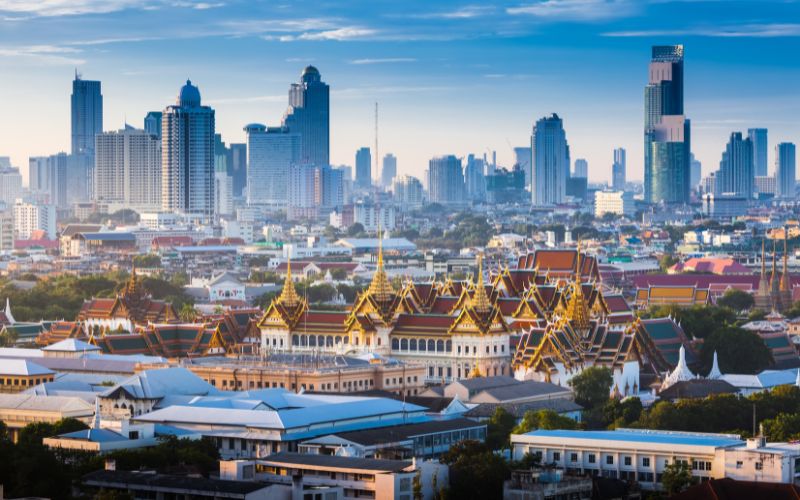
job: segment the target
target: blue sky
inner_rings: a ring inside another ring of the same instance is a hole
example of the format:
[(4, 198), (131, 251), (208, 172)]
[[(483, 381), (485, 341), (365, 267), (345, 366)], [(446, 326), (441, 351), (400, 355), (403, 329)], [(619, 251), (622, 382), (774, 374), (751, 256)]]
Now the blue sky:
[(329, 1), (181, 0), (0, 0), (0, 155), (10, 155), (15, 165), (26, 166), (28, 156), (49, 154), (69, 148), (69, 95), (75, 67), (87, 79), (103, 80), (105, 129), (120, 129), (125, 121), (139, 127), (146, 112), (168, 106), (187, 77), (200, 87), (204, 102), (217, 110), (217, 128), (227, 142), (244, 140), (243, 126), (251, 121), (277, 125), (285, 108), (287, 87), (308, 63), (317, 66), (331, 89), (331, 157), (334, 164), (352, 164), (356, 148), (373, 144), (373, 102), (381, 103), (380, 150), (396, 154), (400, 172), (421, 176), (431, 156), (450, 153), (462, 156), (496, 149), (500, 165), (511, 165), (513, 146), (528, 145), (533, 121), (555, 111), (564, 119), (573, 158), (588, 158), (591, 180), (609, 179), (613, 147), (628, 148), (629, 178), (641, 179), (643, 95), (651, 44), (682, 43), (686, 46), (686, 113), (693, 123), (693, 148), (706, 173), (717, 168), (727, 137), (732, 131), (767, 126), (771, 145), (784, 141), (800, 142), (800, 2), (788, 0), (733, 1), (663, 0), (521, 0), (505, 2)]

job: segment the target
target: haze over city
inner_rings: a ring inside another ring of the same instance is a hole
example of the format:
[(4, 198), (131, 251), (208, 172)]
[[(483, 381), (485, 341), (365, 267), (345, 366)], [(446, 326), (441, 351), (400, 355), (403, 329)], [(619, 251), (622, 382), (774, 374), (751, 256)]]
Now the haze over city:
[[(374, 144), (374, 102), (380, 102), (380, 151), (396, 154), (399, 172), (422, 177), (431, 156), (497, 151), (498, 164), (511, 168), (514, 160), (511, 147), (529, 146), (532, 125), (538, 118), (556, 112), (563, 120), (573, 159), (588, 159), (590, 181), (610, 181), (613, 148), (624, 147), (628, 153), (628, 179), (643, 178), (643, 94), (651, 45), (682, 43), (685, 48), (685, 113), (692, 121), (692, 151), (703, 164), (703, 176), (716, 169), (730, 132), (756, 127), (768, 128), (772, 145), (800, 137), (800, 108), (800, 68), (793, 63), (800, 45), (800, 3), (789, 1), (715, 1), (555, 0), (485, 4), (462, 2), (338, 2), (142, 1), (53, 0), (34, 3), (0, 0), (0, 67), (2, 74), (0, 148), (17, 165), (26, 165), (28, 157), (69, 150), (69, 88), (76, 69), (86, 79), (103, 81), (105, 129), (119, 129), (127, 122), (139, 128), (146, 113), (170, 105), (188, 77), (201, 89), (204, 103), (216, 109), (216, 130), (227, 142), (245, 142), (244, 124), (255, 122), (278, 125), (286, 108), (286, 90), (308, 63), (316, 66), (331, 89), (330, 134), (331, 165), (353, 165), (356, 149)], [(770, 148), (768, 166), (773, 173), (774, 151)]]

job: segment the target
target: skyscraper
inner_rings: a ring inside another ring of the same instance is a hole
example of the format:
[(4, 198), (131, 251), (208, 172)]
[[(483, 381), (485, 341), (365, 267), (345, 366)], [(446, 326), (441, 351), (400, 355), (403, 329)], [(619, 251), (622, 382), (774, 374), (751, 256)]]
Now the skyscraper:
[(232, 160), (232, 153), (223, 140), (221, 134), (214, 134), (214, 212), (219, 215), (229, 215), (233, 214), (233, 193), (232, 178), (229, 174), (229, 165)]
[(420, 207), (424, 202), (424, 190), (422, 184), (418, 178), (406, 175), (401, 177), (396, 178), (393, 187), (394, 200), (399, 205), (401, 212), (414, 207)]
[(12, 207), (16, 201), (22, 194), (22, 178), (19, 169), (10, 167), (0, 167), (0, 201), (6, 205), (5, 209)]
[(381, 185), (386, 189), (391, 187), (394, 179), (397, 175), (397, 158), (393, 154), (389, 153), (384, 156), (383, 160), (381, 176)]
[(776, 174), (778, 193), (779, 196), (786, 198), (794, 197), (796, 181), (796, 149), (795, 144), (786, 142), (780, 143), (776, 146)]
[(322, 81), (319, 71), (314, 66), (308, 66), (303, 71), (299, 83), (292, 84), (289, 90), (289, 107), (283, 119), (283, 125), (288, 128), (289, 132), (299, 134), (301, 138), (301, 148), (300, 161), (304, 164), (320, 166), (329, 165), (329, 86)]
[(716, 181), (716, 191), (715, 195), (721, 197), (752, 198), (754, 190), (753, 144), (749, 138), (743, 138), (742, 132), (735, 132), (731, 135), (725, 151), (723, 152), (718, 175)]
[(162, 126), (162, 208), (166, 211), (197, 215), (209, 219), (213, 216), (214, 206), (214, 147), (215, 117), (214, 110), (207, 106), (202, 106), (199, 89), (188, 80), (181, 89), (176, 104), (168, 107), (163, 111)]
[(515, 163), (521, 168), (524, 173), (525, 179), (525, 185), (526, 189), (530, 189), (532, 173), (531, 167), (532, 163), (532, 151), (530, 147), (514, 147)]
[(587, 160), (579, 158), (575, 160), (574, 165), (574, 172), (573, 177), (588, 178), (588, 164)]
[(613, 156), (614, 158), (612, 168), (612, 188), (619, 191), (624, 190), (626, 182), (626, 150), (623, 148), (618, 148), (613, 150)]
[(47, 201), (57, 207), (62, 208), (67, 207), (67, 169), (69, 157), (66, 153), (62, 152), (57, 154), (46, 157), (33, 157), (29, 158), (29, 188), (33, 193), (40, 194), (46, 194), (48, 198)]
[(301, 138), (299, 134), (290, 133), (285, 127), (269, 127), (259, 124), (249, 124), (244, 129), (247, 134), (247, 181), (246, 195), (247, 203), (251, 205), (266, 205), (274, 208), (285, 209), (289, 200), (289, 194), (288, 177), (291, 166), (298, 163), (301, 147)]
[(161, 140), (144, 130), (127, 127), (121, 130), (101, 133), (96, 136), (94, 195), (96, 201), (115, 206), (113, 210), (125, 207), (140, 210), (158, 210), (161, 206), (162, 159), (161, 154)]
[(429, 201), (432, 203), (437, 203), (445, 205), (458, 204), (464, 203), (464, 178), (461, 164), (461, 160), (453, 155), (448, 155), (434, 158), (429, 161), (428, 178)]
[(748, 130), (748, 137), (752, 143), (753, 149), (753, 163), (755, 176), (768, 176), (768, 161), (767, 157), (768, 153), (768, 130), (765, 128), (752, 128)]
[(483, 159), (477, 158), (472, 154), (468, 154), (467, 161), (464, 172), (465, 195), (468, 201), (475, 202), (481, 202), (485, 201), (487, 188), (486, 183), (485, 167)]
[(328, 166), (318, 167), (320, 177), (319, 186), (321, 193), (319, 196), (319, 201), (321, 208), (328, 211), (333, 210), (341, 210), (344, 205), (345, 186), (344, 177), (344, 170)]
[(71, 155), (86, 155), (93, 158), (95, 143), (95, 135), (103, 131), (103, 100), (101, 92), (101, 82), (97, 81), (83, 80), (80, 75), (76, 72), (72, 87), (71, 104)]
[(682, 44), (672, 46), (653, 46), (652, 51), (652, 58), (649, 68), (649, 84), (645, 87), (644, 160), (644, 179), (645, 201), (652, 203), (685, 203), (689, 201), (690, 183), (690, 121), (683, 115), (683, 62), (684, 52)]
[(532, 156), (533, 162), (532, 190), (532, 204), (537, 205), (550, 205), (564, 202), (566, 195), (566, 186), (570, 171), (570, 167), (568, 145), (562, 120), (556, 113), (548, 117), (541, 118), (534, 126), (531, 141)]
[(371, 161), (371, 153), (369, 147), (361, 147), (356, 153), (356, 157), (355, 161), (356, 167), (356, 178), (355, 180), (356, 188), (363, 189), (370, 189), (372, 185)]
[(160, 140), (162, 135), (162, 112), (156, 111), (150, 111), (146, 116), (144, 120), (144, 130), (149, 134), (155, 137)]
[(700, 161), (695, 158), (693, 153), (690, 153), (690, 185), (691, 189), (697, 189), (701, 181), (702, 171), (702, 165)]
[(228, 172), (232, 179), (233, 184), (232, 187), (234, 197), (242, 197), (247, 181), (247, 147), (246, 143), (230, 143), (231, 161), (228, 166)]

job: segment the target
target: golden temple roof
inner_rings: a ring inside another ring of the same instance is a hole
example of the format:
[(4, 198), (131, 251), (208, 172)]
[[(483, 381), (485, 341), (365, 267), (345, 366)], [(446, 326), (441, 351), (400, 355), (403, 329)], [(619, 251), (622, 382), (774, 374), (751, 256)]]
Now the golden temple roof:
[(477, 280), (475, 286), (475, 290), (471, 299), (471, 306), (477, 313), (485, 314), (491, 311), (492, 305), (486, 293), (485, 288), (482, 271), (482, 256), (478, 255), (478, 269)]
[(379, 233), (378, 238), (379, 249), (377, 267), (376, 271), (368, 288), (367, 293), (373, 297), (377, 301), (381, 302), (390, 301), (395, 294), (395, 291), (384, 269), (382, 246), (382, 238)]
[(278, 302), (287, 307), (292, 308), (298, 305), (301, 301), (301, 300), (296, 291), (291, 273), (291, 260), (289, 257), (287, 264), (287, 272), (283, 288), (279, 297), (278, 298)]

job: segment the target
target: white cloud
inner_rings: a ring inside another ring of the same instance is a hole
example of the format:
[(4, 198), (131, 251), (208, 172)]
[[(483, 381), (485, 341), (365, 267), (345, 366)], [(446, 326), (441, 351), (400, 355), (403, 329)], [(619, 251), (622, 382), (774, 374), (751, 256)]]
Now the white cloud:
[(278, 40), (285, 42), (298, 40), (311, 41), (346, 41), (371, 37), (377, 34), (377, 30), (367, 28), (348, 26), (334, 29), (312, 32), (305, 32), (298, 35), (286, 35), (278, 37)]
[(129, 9), (153, 10), (164, 6), (183, 7), (197, 9), (206, 9), (225, 5), (221, 3), (211, 3), (203, 1), (187, 1), (171, 2), (167, 0), (0, 0), (0, 11), (27, 14), (45, 17), (93, 14), (104, 14)]
[(690, 36), (713, 37), (726, 37), (730, 38), (747, 37), (763, 38), (776, 37), (800, 37), (800, 24), (792, 23), (766, 23), (764, 24), (750, 24), (694, 28), (669, 30), (643, 30), (621, 31), (603, 33), (603, 36), (614, 37), (644, 37), (667, 36)]
[(410, 16), (421, 19), (469, 19), (474, 18), (494, 12), (496, 10), (494, 6), (469, 5), (450, 11), (429, 13)]
[(595, 21), (627, 17), (638, 11), (637, 3), (631, 0), (539, 0), (534, 3), (505, 9), (509, 15), (528, 15), (543, 19), (579, 21)]
[(50, 65), (68, 65), (75, 66), (84, 64), (85, 60), (72, 56), (81, 52), (81, 50), (69, 47), (50, 45), (29, 45), (27, 46), (0, 46), (0, 57), (7, 58), (14, 58), (28, 61), (35, 64)]
[(416, 62), (417, 58), (401, 57), (396, 58), (370, 58), (356, 59), (348, 61), (349, 64), (360, 65), (380, 64), (389, 63), (399, 63)]

